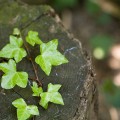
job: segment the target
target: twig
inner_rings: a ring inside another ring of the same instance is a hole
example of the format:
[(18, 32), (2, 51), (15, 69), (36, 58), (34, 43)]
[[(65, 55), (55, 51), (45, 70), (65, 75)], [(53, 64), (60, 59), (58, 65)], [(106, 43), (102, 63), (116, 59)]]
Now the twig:
[(29, 60), (31, 61), (34, 71), (36, 77), (35, 81), (36, 80), (38, 84), (39, 82), (39, 86), (43, 87), (42, 86), (42, 83), (40, 82), (36, 68), (32, 59), (29, 52), (28, 48), (25, 44), (24, 42), (24, 45), (26, 49), (29, 56)]
[[(28, 47), (25, 43), (24, 41), (24, 44), (24, 45), (29, 57), (30, 62), (31, 61), (34, 71), (36, 77), (35, 81), (39, 84), (38, 85), (42, 87), (42, 84), (40, 80), (39, 79), (37, 71), (33, 61), (30, 54)], [(23, 40), (24, 40), (22, 37), (21, 33), (20, 36)]]

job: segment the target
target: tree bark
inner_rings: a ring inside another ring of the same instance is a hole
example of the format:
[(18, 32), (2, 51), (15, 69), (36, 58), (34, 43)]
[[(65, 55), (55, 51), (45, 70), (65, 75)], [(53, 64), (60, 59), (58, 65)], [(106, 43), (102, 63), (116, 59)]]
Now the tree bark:
[[(97, 86), (96, 82), (94, 78), (94, 74), (90, 58), (85, 51), (83, 51), (80, 41), (74, 38), (73, 35), (66, 31), (63, 26), (58, 16), (55, 14), (53, 9), (48, 6), (30, 6), (18, 3), (13, 0), (0, 0), (0, 49), (9, 42), (9, 36), (12, 32), (13, 28), (18, 27), (21, 31), (25, 43), (25, 37), (29, 30), (34, 30), (39, 32), (39, 35), (43, 42), (47, 42), (53, 39), (59, 39), (59, 45), (58, 49), (61, 53), (65, 55), (69, 62), (68, 64), (64, 64), (60, 66), (54, 67), (53, 68), (50, 76), (46, 76), (44, 72), (34, 63), (37, 69), (39, 79), (42, 80), (43, 85), (43, 89), (46, 90), (48, 83), (58, 84), (57, 83), (62, 85), (60, 92), (63, 97), (65, 105), (64, 106), (52, 104), (53, 103), (49, 104), (48, 110), (45, 110), (39, 106), (40, 116), (36, 116), (33, 120), (97, 120), (97, 112), (98, 108), (97, 101)], [(32, 92), (30, 87), (31, 85), (31, 80), (29, 80), (28, 86), (24, 89), (17, 87), (11, 90), (4, 90), (0, 87), (0, 120), (16, 120), (16, 109), (12, 106), (12, 102), (16, 99), (21, 97), (25, 99), (28, 104), (34, 104), (38, 105), (39, 99), (32, 97)], [(28, 72), (30, 78), (35, 78), (34, 70), (32, 65), (28, 58), (26, 57), (17, 65), (18, 71), (24, 71)], [(35, 58), (39, 53), (39, 46), (32, 47), (28, 45), (29, 52), (33, 62)]]

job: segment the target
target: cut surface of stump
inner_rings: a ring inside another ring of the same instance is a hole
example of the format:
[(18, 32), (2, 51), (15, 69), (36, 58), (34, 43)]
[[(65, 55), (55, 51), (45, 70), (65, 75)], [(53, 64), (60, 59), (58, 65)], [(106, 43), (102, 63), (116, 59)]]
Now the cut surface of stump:
[[(40, 116), (37, 116), (33, 119), (38, 120), (87, 120), (92, 119), (92, 115), (94, 116), (94, 120), (97, 119), (97, 99), (96, 82), (95, 82), (90, 59), (82, 50), (81, 43), (65, 30), (58, 17), (54, 12), (49, 6), (31, 6), (18, 3), (11, 0), (0, 0), (0, 50), (9, 42), (9, 35), (12, 34), (13, 28), (18, 27), (21, 31), (25, 43), (25, 37), (29, 30), (38, 31), (40, 37), (43, 42), (47, 42), (53, 39), (58, 39), (59, 41), (58, 50), (69, 60), (69, 64), (65, 64), (55, 67), (53, 67), (50, 76), (46, 76), (45, 74), (39, 67), (36, 63), (34, 63), (37, 69), (38, 75), (40, 80), (42, 80), (43, 86), (44, 91), (46, 91), (48, 83), (59, 84), (63, 85), (60, 91), (62, 95), (65, 105), (63, 106), (50, 103), (48, 109), (46, 110), (39, 106)], [(16, 109), (12, 106), (12, 102), (16, 99), (21, 97), (29, 104), (33, 104), (38, 105), (39, 99), (32, 96), (32, 92), (30, 87), (32, 84), (31, 80), (29, 80), (28, 86), (24, 89), (17, 87), (13, 89), (9, 90), (4, 90), (0, 87), (0, 120), (17, 120)], [(34, 70), (32, 65), (27, 56), (19, 63), (17, 67), (18, 71), (23, 71), (28, 72), (30, 78), (35, 78)], [(34, 62), (36, 56), (40, 54), (39, 46), (32, 47), (26, 43), (28, 45), (28, 49), (30, 53), (30, 56)], [(2, 62), (2, 58), (0, 58), (1, 60)]]

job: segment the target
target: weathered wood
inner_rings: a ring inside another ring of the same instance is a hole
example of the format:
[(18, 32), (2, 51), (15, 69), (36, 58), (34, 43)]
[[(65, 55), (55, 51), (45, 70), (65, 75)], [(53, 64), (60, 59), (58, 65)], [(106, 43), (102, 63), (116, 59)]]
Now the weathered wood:
[[(48, 110), (43, 110), (40, 106), (39, 108), (40, 112), (40, 116), (36, 116), (34, 120), (93, 120), (92, 115), (94, 116), (94, 120), (98, 119), (97, 118), (97, 96), (96, 83), (94, 77), (93, 71), (91, 65), (91, 61), (87, 54), (84, 53), (81, 46), (81, 43), (65, 30), (58, 18), (53, 11), (49, 6), (34, 6), (22, 5), (12, 0), (0, 0), (0, 50), (8, 41), (10, 33), (11, 34), (14, 27), (18, 27), (22, 31), (22, 35), (26, 37), (28, 30), (33, 30), (38, 31), (41, 39), (46, 42), (55, 38), (59, 39), (59, 50), (68, 58), (69, 62), (68, 64), (64, 64), (60, 66), (53, 68), (51, 73), (49, 77), (45, 75), (43, 71), (39, 67), (38, 72), (39, 79), (41, 79), (43, 84), (44, 89), (46, 90), (47, 84), (51, 82), (52, 83), (59, 83), (63, 85), (60, 91), (63, 97), (65, 104), (64, 106), (50, 104)], [(39, 100), (33, 97), (30, 86), (31, 82), (30, 80), (28, 87), (24, 89), (16, 87), (12, 90), (4, 90), (4, 91), (0, 88), (1, 91), (0, 96), (0, 120), (16, 120), (16, 110), (11, 104), (13, 100), (22, 96), (28, 104), (37, 104)], [(29, 73), (29, 76), (33, 78), (35, 77), (34, 72), (32, 65), (28, 59), (24, 58), (22, 62), (19, 63), (18, 68), (19, 71), (23, 70)], [(33, 61), (39, 53), (39, 46), (33, 47), (29, 46), (29, 50)]]
[(28, 4), (34, 5), (45, 4), (50, 2), (50, 0), (33, 0), (35, 1), (31, 0), (19, 0), (17, 1), (21, 1)]

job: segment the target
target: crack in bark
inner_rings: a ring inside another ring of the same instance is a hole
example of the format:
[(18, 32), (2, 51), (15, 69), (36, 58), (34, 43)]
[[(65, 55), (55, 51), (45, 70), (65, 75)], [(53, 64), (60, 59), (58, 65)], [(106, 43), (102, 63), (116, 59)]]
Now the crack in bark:
[(35, 22), (39, 20), (44, 16), (49, 15), (49, 13), (45, 13), (43, 14), (42, 14), (34, 19), (23, 26), (20, 30), (21, 32), (25, 29), (31, 25)]

